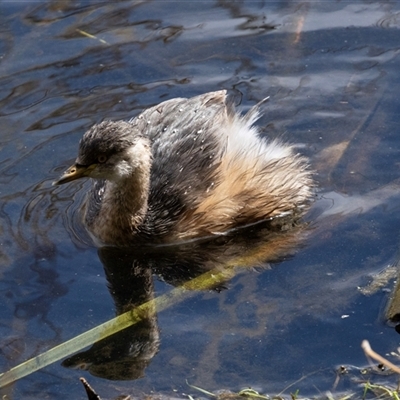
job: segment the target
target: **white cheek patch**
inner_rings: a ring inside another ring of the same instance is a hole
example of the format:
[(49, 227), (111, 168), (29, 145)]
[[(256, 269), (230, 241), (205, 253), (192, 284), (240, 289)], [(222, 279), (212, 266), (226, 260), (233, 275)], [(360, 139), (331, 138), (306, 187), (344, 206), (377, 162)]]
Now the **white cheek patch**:
[(113, 171), (113, 180), (119, 180), (131, 176), (132, 173), (134, 168), (131, 166), (127, 160), (124, 160), (117, 163)]
[(138, 140), (135, 144), (125, 150), (123, 153), (112, 156), (109, 161), (113, 166), (106, 178), (112, 181), (117, 181), (129, 178), (136, 173), (140, 174), (149, 167), (150, 169), (151, 152), (147, 141)]

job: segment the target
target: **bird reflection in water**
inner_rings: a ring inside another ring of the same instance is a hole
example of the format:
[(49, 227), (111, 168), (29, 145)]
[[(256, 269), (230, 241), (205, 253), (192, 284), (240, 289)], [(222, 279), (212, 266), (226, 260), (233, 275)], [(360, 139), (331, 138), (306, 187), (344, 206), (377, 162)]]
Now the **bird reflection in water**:
[[(291, 216), (282, 217), (279, 222), (275, 219), (239, 229), (217, 237), (174, 245), (151, 247), (144, 246), (139, 250), (127, 250), (114, 247), (104, 247), (99, 250), (99, 257), (103, 265), (108, 282), (108, 286), (114, 301), (117, 314), (121, 314), (153, 299), (153, 276), (175, 286), (179, 286), (209, 271), (218, 271), (235, 266), (238, 270), (255, 267), (268, 268), (270, 262), (278, 262), (290, 257), (301, 246), (308, 230), (306, 223), (301, 223)], [(88, 370), (92, 375), (112, 380), (134, 380), (144, 376), (144, 371), (158, 351), (160, 339), (155, 309), (148, 309), (148, 313), (136, 324), (94, 344), (90, 349), (75, 355), (63, 361), (65, 367)], [(226, 282), (220, 282), (216, 285), (207, 289), (218, 291), (224, 290)]]

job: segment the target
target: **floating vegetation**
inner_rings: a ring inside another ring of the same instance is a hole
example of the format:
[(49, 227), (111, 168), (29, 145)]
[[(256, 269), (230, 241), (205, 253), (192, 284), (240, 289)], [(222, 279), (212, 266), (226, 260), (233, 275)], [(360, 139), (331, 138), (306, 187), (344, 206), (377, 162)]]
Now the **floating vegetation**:
[[(289, 394), (281, 394), (274, 395), (262, 394), (251, 388), (246, 388), (237, 392), (232, 392), (227, 390), (223, 390), (213, 393), (201, 388), (189, 384), (189, 386), (207, 396), (207, 398), (219, 400), (251, 400), (255, 399), (270, 400), (363, 400), (372, 399), (387, 400), (400, 400), (399, 385), (395, 387), (384, 384), (375, 384), (367, 381), (358, 385), (354, 391), (342, 392), (337, 393), (328, 391), (324, 393), (319, 393), (314, 396), (302, 396), (299, 390)], [(198, 400), (198, 397), (191, 395), (172, 396), (157, 394), (140, 396), (120, 395), (112, 400), (137, 400), (141, 399), (150, 400)], [(84, 386), (89, 400), (107, 400), (100, 397), (84, 378), (80, 379)]]
[[(332, 391), (326, 391), (323, 393), (319, 393), (314, 396), (302, 396), (300, 389), (296, 388), (299, 382), (315, 374), (311, 373), (294, 382), (284, 389), (281, 393), (275, 394), (263, 394), (251, 387), (243, 389), (237, 392), (233, 392), (228, 390), (222, 390), (215, 392), (211, 392), (201, 387), (190, 384), (186, 381), (187, 385), (207, 398), (219, 400), (336, 400), (367, 400), (371, 399), (388, 400), (400, 400), (400, 383), (396, 374), (400, 374), (400, 368), (389, 361), (374, 351), (371, 347), (368, 341), (364, 340), (361, 345), (367, 357), (377, 361), (381, 364), (360, 368), (341, 366), (336, 370), (336, 378), (332, 386)], [(193, 400), (204, 399), (204, 397), (197, 397), (192, 394), (183, 394), (175, 396), (170, 396), (163, 394), (153, 394), (144, 396), (126, 395), (120, 395), (114, 400), (134, 400), (138, 399), (155, 400)], [(103, 400), (89, 384), (84, 378), (81, 378), (89, 400)], [(335, 391), (339, 381), (346, 377), (348, 377), (352, 387), (346, 391)], [(288, 394), (283, 393), (294, 387), (296, 389)], [(380, 376), (384, 376), (385, 382), (378, 382)], [(372, 382), (372, 375), (377, 382)], [(388, 381), (390, 376), (391, 382)]]
[(104, 44), (109, 45), (104, 39), (102, 39), (90, 34), (87, 32), (80, 29), (76, 29), (76, 31), (82, 35), (87, 37), (93, 39), (97, 40)]

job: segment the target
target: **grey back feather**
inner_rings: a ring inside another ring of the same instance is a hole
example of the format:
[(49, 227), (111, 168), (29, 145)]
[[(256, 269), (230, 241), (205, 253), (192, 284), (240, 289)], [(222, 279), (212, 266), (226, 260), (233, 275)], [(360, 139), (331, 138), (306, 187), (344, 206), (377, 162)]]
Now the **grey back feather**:
[(167, 234), (183, 212), (190, 212), (189, 207), (194, 210), (210, 189), (219, 179), (218, 168), (224, 150), (218, 137), (217, 129), (219, 125), (216, 120), (226, 117), (225, 102), (225, 96), (205, 98), (203, 95), (189, 99), (173, 99), (145, 111), (130, 122), (137, 129), (149, 137), (152, 143), (153, 163), (151, 173), (151, 183), (149, 197), (149, 208), (146, 220), (141, 228), (142, 233), (154, 236)]

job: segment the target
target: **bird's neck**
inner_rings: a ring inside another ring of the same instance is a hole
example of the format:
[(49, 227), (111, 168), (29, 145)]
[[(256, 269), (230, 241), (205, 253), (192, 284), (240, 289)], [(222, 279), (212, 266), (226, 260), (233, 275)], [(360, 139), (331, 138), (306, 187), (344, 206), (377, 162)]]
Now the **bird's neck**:
[(142, 224), (147, 214), (150, 183), (150, 175), (151, 163), (149, 159), (148, 162), (144, 162), (134, 169), (131, 174), (117, 181), (107, 181), (106, 184), (100, 211), (98, 218), (91, 230), (93, 234), (105, 244), (109, 244), (119, 246), (126, 246), (130, 244), (133, 238)]
[(114, 204), (114, 215), (116, 222), (119, 218), (121, 224), (125, 223), (129, 226), (134, 228), (140, 226), (147, 212), (150, 177), (150, 170), (140, 168), (135, 171), (132, 176), (116, 183), (114, 182), (109, 182), (106, 188), (104, 203)]

